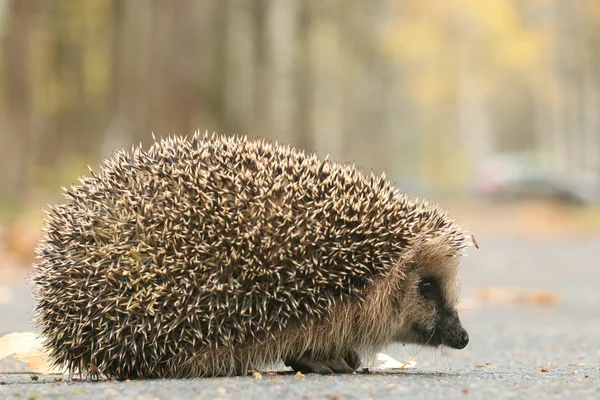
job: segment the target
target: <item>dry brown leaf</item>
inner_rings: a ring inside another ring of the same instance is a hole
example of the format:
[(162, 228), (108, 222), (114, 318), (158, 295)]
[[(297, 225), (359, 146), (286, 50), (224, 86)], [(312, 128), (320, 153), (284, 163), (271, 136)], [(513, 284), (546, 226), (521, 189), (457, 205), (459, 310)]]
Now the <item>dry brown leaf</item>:
[(158, 400), (158, 397), (156, 397), (149, 393), (147, 393), (142, 395), (141, 395), (137, 397), (136, 396), (136, 400)]
[(542, 290), (516, 288), (502, 287), (489, 287), (480, 289), (479, 294), (479, 299), (484, 302), (511, 304), (522, 304), (546, 306), (556, 305), (559, 301), (558, 296), (554, 293)]
[(476, 249), (479, 249), (480, 248), (478, 243), (474, 235), (474, 234), (471, 235), (472, 241)]
[(39, 232), (34, 224), (32, 225), (25, 222), (21, 222), (10, 225), (4, 234), (4, 244), (7, 252), (15, 256), (21, 265), (22, 264), (27, 265), (34, 261), (35, 254), (34, 249), (39, 240)]
[(0, 337), (0, 361), (7, 360), (16, 360), (26, 364), (24, 368), (29, 372), (41, 374), (62, 374), (60, 370), (52, 367), (47, 353), (42, 348), (42, 341), (34, 332), (25, 332), (23, 333), (13, 333)]

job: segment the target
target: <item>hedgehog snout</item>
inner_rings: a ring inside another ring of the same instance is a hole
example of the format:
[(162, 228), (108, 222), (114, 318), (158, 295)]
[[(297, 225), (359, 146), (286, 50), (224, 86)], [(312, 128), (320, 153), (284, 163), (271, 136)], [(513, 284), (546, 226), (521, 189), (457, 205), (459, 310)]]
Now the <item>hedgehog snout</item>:
[(466, 347), (469, 341), (469, 336), (466, 330), (464, 329), (456, 311), (453, 311), (439, 320), (436, 329), (440, 335), (440, 343), (455, 349), (462, 349)]
[(447, 346), (454, 349), (462, 349), (466, 347), (469, 341), (469, 336), (467, 332), (463, 327), (456, 311), (448, 308), (443, 308), (437, 315), (433, 324), (414, 323), (411, 327), (411, 335), (407, 338), (409, 342), (418, 343), (435, 347), (440, 345)]

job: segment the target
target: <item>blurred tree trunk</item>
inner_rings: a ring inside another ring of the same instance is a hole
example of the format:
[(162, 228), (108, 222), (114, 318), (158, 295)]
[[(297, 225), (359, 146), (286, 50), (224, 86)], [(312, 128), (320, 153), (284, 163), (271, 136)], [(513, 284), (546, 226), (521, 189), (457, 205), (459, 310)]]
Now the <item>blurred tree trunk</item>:
[[(587, 18), (582, 23), (583, 48), (582, 73), (582, 90), (583, 136), (582, 140), (584, 165), (585, 173), (590, 175), (595, 181), (596, 185), (600, 185), (600, 79), (598, 72), (600, 65), (600, 53), (598, 47), (600, 44), (597, 33), (600, 28), (600, 9), (596, 8), (596, 13), (595, 18)], [(596, 186), (595, 190), (598, 190), (600, 195), (600, 187)]]
[(493, 133), (491, 129), (490, 114), (487, 104), (484, 90), (481, 86), (481, 71), (472, 60), (471, 47), (466, 44), (459, 49), (457, 85), (457, 107), (458, 127), (461, 147), (466, 148), (466, 152), (469, 156), (472, 172), (477, 171), (477, 167), (481, 166), (483, 162), (493, 151)]
[(32, 119), (31, 76), (31, 37), (38, 4), (37, 0), (12, 0), (8, 9), (7, 21), (7, 32), (3, 43), (4, 53), (3, 60), (6, 106), (4, 120), (6, 125), (1, 127), (0, 131), (2, 147), (0, 157), (3, 161), (0, 170), (0, 193), (5, 201), (13, 202), (21, 198), (28, 187), (29, 169), (31, 165), (31, 159), (29, 145), (32, 133), (31, 124)]
[(553, 2), (549, 10), (552, 14), (551, 20), (555, 41), (555, 45), (552, 50), (551, 60), (552, 64), (551, 69), (554, 83), (551, 93), (551, 106), (549, 110), (549, 117), (552, 121), (549, 136), (551, 137), (552, 159), (552, 163), (555, 173), (560, 176), (566, 173), (568, 162), (566, 151), (565, 131), (569, 128), (566, 123), (565, 104), (567, 102), (563, 88), (564, 84), (562, 69), (563, 57), (566, 45), (562, 25), (562, 15), (563, 11), (560, 2)]
[[(596, 175), (596, 179), (600, 181), (600, 86), (598, 80), (598, 66), (593, 64), (593, 62), (588, 54), (585, 61), (583, 84), (583, 129), (584, 135), (583, 142), (585, 166), (586, 170), (591, 173)], [(588, 47), (587, 52), (590, 51)]]
[[(341, 71), (344, 79), (342, 88), (344, 96), (343, 135), (345, 139), (344, 148), (344, 157), (354, 160), (360, 165), (373, 170), (376, 174), (380, 174), (389, 167), (389, 138), (384, 133), (385, 107), (386, 90), (390, 88), (385, 86), (387, 69), (386, 62), (376, 46), (371, 45), (379, 35), (378, 27), (382, 24), (382, 15), (379, 4), (357, 2), (343, 7), (342, 37), (349, 42), (349, 46), (342, 46), (343, 53), (341, 57), (344, 62)], [(346, 73), (350, 70), (353, 74)]]
[(252, 112), (251, 129), (253, 134), (273, 139), (273, 133), (271, 129), (271, 122), (269, 110), (271, 102), (271, 92), (270, 88), (272, 87), (270, 66), (268, 58), (269, 42), (267, 23), (269, 0), (251, 0), (254, 5), (251, 12), (254, 29), (253, 28), (254, 54), (254, 75), (252, 78), (255, 82), (255, 87), (254, 96), (252, 104)]
[[(238, 133), (248, 133), (253, 112), (254, 94), (256, 90), (256, 84), (254, 80), (255, 72), (255, 26), (251, 13), (253, 3), (245, 0), (226, 0), (226, 13), (227, 38), (224, 71), (220, 72), (224, 75), (224, 116), (229, 125), (235, 127), (244, 126), (244, 131)], [(258, 135), (258, 132), (250, 132), (252, 136)]]
[[(129, 119), (127, 106), (131, 103), (131, 90), (132, 82), (130, 77), (126, 75), (128, 62), (128, 58), (129, 34), (132, 25), (128, 23), (128, 9), (135, 3), (112, 0), (114, 15), (113, 16), (114, 32), (112, 38), (112, 90), (109, 100), (107, 128), (99, 152), (99, 158), (106, 157), (113, 151), (119, 148), (129, 146), (133, 138), (133, 132), (132, 123)], [(160, 25), (154, 28), (160, 30)]]
[(268, 46), (269, 82), (266, 88), (270, 92), (268, 97), (270, 105), (269, 110), (269, 120), (270, 130), (280, 142), (289, 143), (293, 140), (295, 131), (294, 127), (295, 115), (298, 110), (297, 103), (297, 98), (294, 94), (294, 87), (293, 82), (295, 68), (298, 64), (297, 56), (298, 28), (297, 21), (299, 4), (297, 0), (268, 0), (267, 26)]
[(343, 160), (343, 104), (342, 59), (340, 29), (340, 20), (338, 16), (341, 10), (341, 0), (333, 0), (315, 5), (318, 10), (313, 21), (310, 38), (311, 57), (314, 82), (311, 113), (313, 117), (311, 130), (315, 141), (315, 150), (322, 156), (329, 154), (332, 160)]
[(112, 96), (112, 119), (107, 130), (104, 148), (104, 154), (115, 148), (141, 142), (147, 145), (151, 140), (151, 131), (158, 136), (173, 134), (190, 134), (197, 129), (213, 129), (211, 116), (217, 106), (218, 99), (211, 99), (218, 60), (216, 56), (208, 56), (216, 53), (214, 40), (209, 40), (213, 30), (217, 29), (216, 22), (219, 9), (216, 1), (178, 1), (168, 2), (157, 0), (151, 3), (144, 0), (134, 0), (126, 2), (115, 0), (115, 31), (113, 47), (113, 70), (114, 82)]
[(562, 26), (562, 62), (561, 68), (563, 87), (562, 97), (564, 104), (563, 108), (565, 125), (561, 140), (566, 162), (564, 174), (564, 180), (572, 182), (577, 179), (581, 154), (581, 136), (582, 132), (581, 117), (581, 80), (579, 68), (581, 57), (580, 38), (577, 17), (573, 5), (571, 3), (563, 5), (563, 11), (560, 15), (560, 22)]
[(310, 45), (310, 33), (312, 29), (312, 20), (314, 17), (312, 13), (312, 2), (304, 1), (300, 1), (299, 7), (298, 26), (298, 51), (295, 81), (295, 91), (297, 98), (297, 108), (293, 122), (295, 127), (296, 135), (294, 141), (299, 148), (309, 151), (313, 151), (315, 141), (312, 132), (312, 106), (313, 76), (311, 67), (312, 63), (312, 57)]

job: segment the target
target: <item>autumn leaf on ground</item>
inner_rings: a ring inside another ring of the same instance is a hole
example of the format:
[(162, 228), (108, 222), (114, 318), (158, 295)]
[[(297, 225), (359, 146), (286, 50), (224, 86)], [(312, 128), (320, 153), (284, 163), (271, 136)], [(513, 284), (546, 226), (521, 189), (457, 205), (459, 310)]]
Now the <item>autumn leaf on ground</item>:
[(2, 234), (5, 249), (9, 254), (13, 255), (20, 265), (27, 266), (34, 261), (35, 253), (34, 249), (39, 241), (40, 235), (37, 225), (24, 222), (12, 224)]
[(417, 362), (415, 360), (411, 360), (406, 362), (402, 362), (394, 359), (382, 353), (378, 353), (374, 362), (371, 367), (378, 369), (392, 369), (396, 370), (401, 369), (409, 369), (415, 367)]
[(23, 333), (13, 333), (0, 337), (0, 372), (28, 372), (42, 374), (62, 374), (61, 370), (52, 367), (47, 353), (42, 350), (42, 340), (34, 332), (25, 332)]
[(509, 304), (522, 304), (546, 306), (556, 305), (559, 301), (559, 299), (557, 295), (551, 292), (541, 290), (500, 287), (490, 287), (486, 288), (482, 288), (479, 292), (479, 299), (484, 302), (489, 302)]

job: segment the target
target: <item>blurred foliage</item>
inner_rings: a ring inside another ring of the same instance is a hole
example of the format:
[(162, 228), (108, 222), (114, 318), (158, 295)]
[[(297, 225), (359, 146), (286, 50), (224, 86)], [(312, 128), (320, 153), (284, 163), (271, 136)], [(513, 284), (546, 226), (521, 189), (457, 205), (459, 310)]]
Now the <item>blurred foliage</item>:
[(600, 176), (600, 3), (595, 0), (502, 0), (487, 2), (475, 0), (331, 0), (326, 2), (295, 0), (6, 0), (0, 3), (0, 172), (0, 200), (18, 205), (39, 190), (67, 184), (86, 169), (85, 162), (94, 166), (113, 149), (150, 141), (150, 134), (191, 133), (196, 129), (246, 133), (286, 142), (381, 172), (385, 170), (408, 191), (423, 193), (434, 190), (464, 194), (478, 175), (481, 164), (496, 153), (528, 151), (550, 160), (552, 172), (564, 180), (577, 180), (583, 173)]

